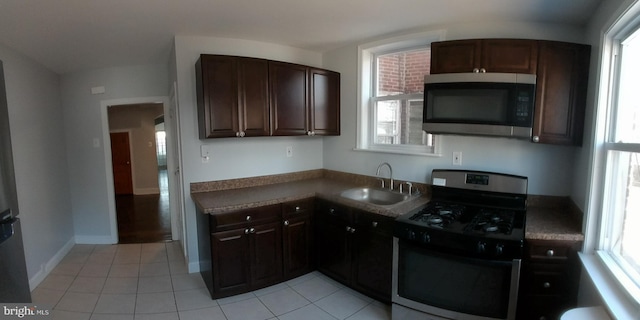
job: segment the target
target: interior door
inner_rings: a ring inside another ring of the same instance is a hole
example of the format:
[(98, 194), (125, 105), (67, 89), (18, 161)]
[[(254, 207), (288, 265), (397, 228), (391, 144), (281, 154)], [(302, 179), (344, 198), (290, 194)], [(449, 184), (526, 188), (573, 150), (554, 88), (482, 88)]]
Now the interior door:
[(112, 162), (114, 182), (114, 190), (116, 195), (133, 194), (130, 147), (129, 140), (129, 132), (110, 132), (112, 158)]

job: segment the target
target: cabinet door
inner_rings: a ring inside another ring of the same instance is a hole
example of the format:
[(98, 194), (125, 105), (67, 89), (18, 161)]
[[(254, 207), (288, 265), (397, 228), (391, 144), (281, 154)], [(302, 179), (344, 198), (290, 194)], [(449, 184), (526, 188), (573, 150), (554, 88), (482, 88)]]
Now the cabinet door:
[(348, 230), (350, 221), (350, 214), (349, 209), (326, 202), (321, 202), (316, 213), (317, 218), (316, 223), (316, 257), (319, 270), (339, 281), (345, 284), (350, 284), (351, 278), (351, 234)]
[(311, 87), (310, 116), (309, 127), (313, 135), (340, 135), (340, 74), (336, 72), (311, 68), (309, 72)]
[(450, 73), (473, 72), (473, 68), (480, 68), (481, 51), (481, 40), (457, 40), (453, 41), (433, 42), (431, 46), (431, 65), (430, 74), (445, 73)]
[(215, 294), (221, 296), (227, 296), (235, 293), (246, 292), (249, 288), (250, 283), (249, 262), (249, 237), (245, 232), (246, 228), (227, 231), (211, 233), (211, 249), (213, 280), (213, 285)]
[(482, 61), (479, 66), (489, 72), (519, 73), (532, 74), (536, 74), (538, 48), (537, 41), (533, 40), (503, 39), (487, 39), (482, 41)]
[(393, 244), (392, 229), (393, 219), (381, 216), (376, 216), (365, 213), (358, 213), (358, 221), (354, 237), (354, 248), (353, 253), (354, 273), (353, 286), (371, 296), (388, 303), (391, 301)]
[(311, 271), (313, 266), (312, 259), (312, 243), (313, 239), (311, 218), (310, 215), (307, 215), (286, 219), (283, 224), (284, 270), (284, 275), (286, 279), (291, 279)]
[(233, 137), (239, 131), (237, 74), (237, 58), (227, 56), (201, 55), (196, 65), (197, 98), (199, 129), (199, 138)]
[(307, 67), (300, 65), (270, 61), (269, 66), (270, 82), (271, 118), (271, 135), (303, 135), (307, 134), (308, 128), (308, 92), (309, 90), (307, 72)]
[(587, 83), (588, 79), (590, 47), (585, 45), (546, 41), (539, 41), (539, 56), (533, 135), (533, 142), (570, 145), (581, 145), (583, 130)]
[(255, 287), (261, 287), (278, 282), (282, 279), (283, 270), (282, 267), (282, 228), (280, 222), (275, 222), (271, 223), (259, 225), (250, 228), (250, 233), (251, 271), (251, 284)]
[(268, 82), (269, 76), (268, 61), (263, 59), (239, 58), (238, 63), (239, 109), (240, 129), (247, 136), (267, 136), (270, 134), (269, 127), (269, 87)]

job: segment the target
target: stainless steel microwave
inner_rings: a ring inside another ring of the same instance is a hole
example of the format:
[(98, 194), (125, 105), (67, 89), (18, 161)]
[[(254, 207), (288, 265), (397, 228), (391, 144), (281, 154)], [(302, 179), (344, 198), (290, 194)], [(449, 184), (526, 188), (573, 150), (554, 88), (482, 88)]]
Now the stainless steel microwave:
[(499, 73), (452, 73), (429, 75), (425, 76), (424, 93), (423, 130), (429, 133), (442, 134), (497, 136), (530, 139), (532, 132), (535, 96), (536, 76), (531, 74)]

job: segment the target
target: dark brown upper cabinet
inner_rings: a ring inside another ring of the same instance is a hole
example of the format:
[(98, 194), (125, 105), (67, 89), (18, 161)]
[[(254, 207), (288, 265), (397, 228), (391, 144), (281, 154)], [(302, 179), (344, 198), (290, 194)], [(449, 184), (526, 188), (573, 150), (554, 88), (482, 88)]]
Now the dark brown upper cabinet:
[(340, 130), (340, 73), (295, 64), (271, 61), (270, 65), (271, 87), (271, 135), (340, 135)]
[(340, 135), (340, 74), (336, 72), (313, 68), (309, 68), (309, 75), (311, 90), (310, 113), (309, 125), (310, 135)]
[(279, 136), (306, 135), (309, 130), (308, 124), (309, 110), (309, 87), (307, 71), (307, 67), (301, 65), (271, 61), (269, 64), (270, 72), (271, 114), (271, 134)]
[(197, 99), (198, 109), (199, 135), (200, 139), (213, 138), (255, 136), (332, 135), (340, 135), (340, 73), (301, 65), (254, 58), (202, 54), (196, 65)]
[(196, 65), (198, 115), (199, 121), (199, 138), (239, 137), (246, 136), (260, 136), (269, 135), (268, 73), (268, 64), (265, 60), (230, 56), (202, 55)]
[(588, 81), (590, 52), (590, 46), (578, 44), (549, 41), (539, 41), (539, 53), (536, 98), (532, 141), (540, 143), (570, 145), (582, 145), (582, 140)]
[(471, 40), (460, 40), (437, 42), (432, 43), (431, 47), (432, 51), (431, 70), (431, 74), (444, 73), (485, 72), (494, 72), (517, 73), (536, 74), (537, 58), (538, 50), (537, 41), (533, 40), (511, 39), (473, 39)]

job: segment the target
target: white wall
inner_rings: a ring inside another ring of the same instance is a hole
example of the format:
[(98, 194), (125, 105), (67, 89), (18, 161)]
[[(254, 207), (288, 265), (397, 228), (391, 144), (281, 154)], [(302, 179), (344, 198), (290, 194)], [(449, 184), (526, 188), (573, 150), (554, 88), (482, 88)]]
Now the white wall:
[[(181, 137), (185, 204), (186, 238), (187, 253), (191, 271), (196, 271), (198, 267), (195, 206), (189, 195), (189, 183), (284, 173), (323, 168), (322, 137), (261, 137), (200, 140), (198, 136), (195, 77), (195, 64), (200, 54), (222, 54), (255, 57), (321, 67), (321, 54), (290, 47), (254, 41), (220, 38), (185, 36), (176, 36), (175, 41), (176, 80), (178, 85)], [(207, 144), (213, 151), (209, 163), (203, 164), (200, 155), (200, 147)], [(285, 152), (287, 146), (293, 146), (293, 157), (287, 158)]]
[[(61, 80), (61, 92), (66, 135), (67, 152), (69, 165), (69, 176), (71, 187), (71, 199), (73, 215), (73, 223), (76, 239), (80, 243), (110, 243), (112, 238), (109, 210), (110, 202), (107, 183), (111, 168), (107, 168), (105, 157), (107, 148), (103, 139), (104, 125), (103, 113), (101, 109), (101, 101), (107, 100), (146, 97), (167, 96), (169, 88), (168, 80), (169, 70), (167, 65), (146, 65), (142, 66), (120, 67), (85, 71), (62, 75)], [(106, 90), (105, 94), (92, 95), (90, 89), (97, 86), (104, 86)], [(98, 140), (99, 146), (93, 147), (94, 138)]]
[[(367, 175), (375, 175), (375, 170), (381, 162), (389, 162), (394, 170), (394, 178), (427, 183), (432, 168), (452, 168), (452, 151), (459, 151), (463, 153), (463, 166), (459, 168), (495, 171), (523, 175), (529, 177), (529, 194), (538, 194), (567, 196), (571, 194), (576, 147), (558, 146), (535, 144), (525, 141), (501, 138), (445, 136), (440, 140), (442, 157), (427, 157), (353, 151), (356, 142), (357, 78), (357, 67), (358, 45), (383, 38), (382, 37), (353, 44), (323, 54), (323, 63), (324, 67), (341, 73), (341, 136), (324, 139), (324, 168)], [(447, 40), (477, 38), (519, 38), (556, 40), (583, 43), (583, 31), (577, 28), (555, 25), (499, 22), (491, 23), (443, 26), (436, 26), (415, 31), (445, 30)]]
[(73, 231), (64, 130), (65, 124), (63, 120), (59, 87), (60, 77), (39, 64), (8, 48), (0, 45), (0, 58), (3, 62), (6, 85), (10, 126), (20, 215), (22, 221), (23, 237), (28, 274), (32, 288), (39, 283), (73, 245)]

